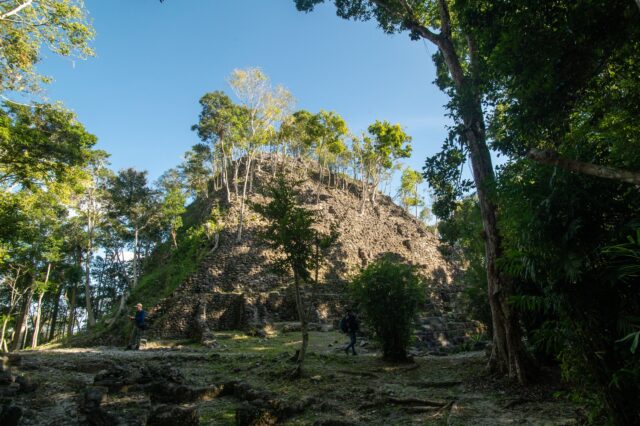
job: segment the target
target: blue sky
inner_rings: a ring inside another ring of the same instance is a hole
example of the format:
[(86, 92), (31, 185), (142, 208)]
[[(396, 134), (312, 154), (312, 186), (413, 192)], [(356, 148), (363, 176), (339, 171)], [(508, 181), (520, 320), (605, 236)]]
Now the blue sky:
[(61, 101), (76, 113), (83, 124), (99, 138), (98, 147), (110, 152), (113, 169), (128, 167), (148, 170), (152, 179), (180, 162), (183, 153), (199, 140), (189, 127), (197, 121), (199, 110), (198, 99), (207, 91), (224, 90), (231, 94), (226, 79), (234, 68), (261, 67), (274, 83), (286, 86), (297, 100), (297, 107), (315, 112), (321, 109), (336, 111), (344, 117), (352, 131), (360, 131), (377, 119), (400, 123), (413, 138), (414, 154), (406, 163), (420, 170), (426, 156), (437, 151), (446, 134), (445, 97), (432, 83), (435, 74), (431, 59), (434, 47), (410, 40), (406, 34), (387, 36), (373, 22), (361, 23), (336, 18), (333, 5), (320, 5), (314, 13), (306, 14), (297, 11), (292, 0), (168, 0), (162, 4), (155, 0), (85, 0), (98, 36), (93, 44), (98, 57), (75, 62), (48, 55), (40, 67), (41, 71), (54, 77), (54, 82), (47, 90), (48, 99)]

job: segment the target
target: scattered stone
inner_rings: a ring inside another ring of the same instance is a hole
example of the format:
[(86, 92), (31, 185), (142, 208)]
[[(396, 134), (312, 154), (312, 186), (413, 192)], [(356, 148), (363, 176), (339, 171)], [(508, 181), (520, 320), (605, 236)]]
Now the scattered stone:
[(15, 378), (15, 382), (19, 385), (19, 392), (23, 393), (27, 393), (35, 391), (37, 388), (37, 384), (30, 379), (30, 378), (22, 376), (18, 376)]
[(176, 405), (162, 405), (155, 408), (150, 415), (146, 424), (149, 426), (199, 426), (199, 416), (196, 407), (183, 407)]
[(22, 356), (19, 354), (14, 353), (10, 353), (5, 356), (8, 358), (8, 363), (10, 366), (19, 367), (22, 365)]
[(319, 420), (313, 423), (313, 426), (353, 426), (357, 425), (355, 423), (344, 420), (336, 419), (326, 419), (324, 420)]
[(4, 356), (0, 356), (0, 371), (5, 372), (3, 371), (8, 371), (10, 367), (9, 358), (7, 355), (2, 355)]
[(5, 398), (12, 398), (16, 396), (20, 388), (20, 385), (14, 382), (12, 382), (7, 385), (3, 386), (0, 387), (0, 397)]
[(16, 377), (15, 376), (11, 374), (10, 370), (6, 370), (4, 371), (0, 371), (0, 386), (7, 386), (12, 383), (15, 382)]
[(101, 404), (106, 401), (106, 395), (109, 388), (98, 386), (92, 386), (85, 389), (82, 401), (79, 407), (79, 412), (85, 416), (87, 424), (93, 426), (117, 426), (122, 424), (122, 420), (113, 414), (108, 412), (101, 407)]
[(99, 407), (102, 403), (106, 402), (108, 389), (106, 387), (96, 386), (92, 386), (86, 388), (84, 392), (83, 409), (87, 410), (91, 410)]
[(4, 426), (15, 426), (19, 425), (19, 421), (22, 416), (23, 412), (22, 408), (15, 406), (4, 406), (0, 412), (0, 424)]
[(236, 408), (235, 418), (236, 426), (269, 426), (278, 424), (279, 419), (272, 411), (259, 408), (249, 403), (245, 403)]

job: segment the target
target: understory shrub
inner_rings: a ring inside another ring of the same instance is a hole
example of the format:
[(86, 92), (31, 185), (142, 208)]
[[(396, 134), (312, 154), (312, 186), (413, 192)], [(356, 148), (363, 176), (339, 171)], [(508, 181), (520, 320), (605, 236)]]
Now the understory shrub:
[(381, 345), (384, 358), (391, 361), (405, 361), (407, 357), (407, 348), (411, 340), (414, 323), (419, 309), (425, 302), (425, 289), (423, 281), (418, 277), (414, 267), (396, 260), (389, 256), (386, 256), (368, 266), (352, 281), (350, 288), (354, 299), (358, 304), (363, 315), (363, 319)]

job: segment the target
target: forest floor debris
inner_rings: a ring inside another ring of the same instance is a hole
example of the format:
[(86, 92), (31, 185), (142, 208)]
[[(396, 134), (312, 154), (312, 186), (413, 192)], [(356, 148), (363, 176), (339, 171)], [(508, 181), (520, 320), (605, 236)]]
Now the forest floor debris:
[(501, 424), (566, 425), (579, 424), (580, 409), (562, 396), (566, 391), (561, 384), (549, 380), (524, 390), (484, 374), (485, 356), (481, 351), (441, 357), (429, 356), (415, 357), (415, 364), (391, 365), (381, 360), (373, 345), (361, 349), (358, 356), (345, 355), (341, 348), (345, 337), (336, 332), (312, 332), (304, 377), (294, 381), (287, 378), (292, 365), (289, 359), (300, 344), (299, 333), (284, 333), (269, 338), (251, 337), (238, 332), (218, 332), (216, 337), (220, 345), (214, 349), (185, 342), (151, 342), (141, 351), (128, 351), (112, 347), (80, 348), (52, 348), (20, 352), (9, 360), (12, 375), (31, 386), (28, 391), (9, 393), (0, 401), (7, 410), (21, 410), (20, 425), (87, 424), (106, 424), (112, 421), (122, 425), (167, 424), (178, 421), (184, 424), (219, 425), (250, 424), (322, 425), (497, 425)]

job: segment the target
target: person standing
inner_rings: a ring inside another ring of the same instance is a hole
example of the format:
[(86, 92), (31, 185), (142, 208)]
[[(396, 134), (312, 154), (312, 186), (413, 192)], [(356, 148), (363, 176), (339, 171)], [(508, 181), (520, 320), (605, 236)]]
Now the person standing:
[(349, 350), (350, 347), (353, 355), (357, 355), (355, 348), (357, 336), (357, 333), (359, 329), (359, 323), (357, 318), (350, 308), (342, 321), (342, 326), (343, 330), (349, 335), (350, 341), (349, 345), (345, 347), (345, 352), (348, 356)]
[(136, 312), (135, 316), (129, 316), (130, 320), (134, 321), (133, 332), (127, 349), (132, 349), (139, 350), (140, 340), (142, 336), (142, 332), (146, 329), (145, 320), (146, 312), (143, 310), (141, 302), (136, 305)]

